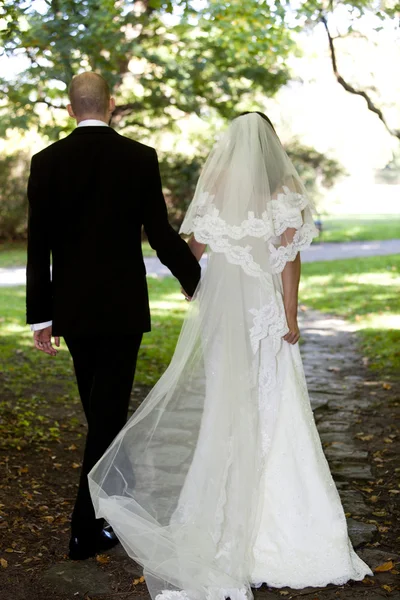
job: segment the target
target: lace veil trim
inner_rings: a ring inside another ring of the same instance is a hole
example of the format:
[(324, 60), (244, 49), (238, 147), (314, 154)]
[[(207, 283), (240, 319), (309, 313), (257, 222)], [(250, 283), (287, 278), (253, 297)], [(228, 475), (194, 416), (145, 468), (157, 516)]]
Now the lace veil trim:
[[(213, 252), (224, 253), (231, 264), (240, 265), (248, 275), (258, 277), (263, 273), (263, 269), (254, 259), (251, 245), (242, 246), (231, 243), (230, 239), (238, 241), (246, 237), (262, 239), (267, 243), (266, 252), (270, 251), (268, 272), (275, 274), (280, 273), (288, 261), (293, 261), (298, 252), (309, 246), (313, 238), (318, 235), (318, 231), (312, 222), (304, 222), (302, 211), (309, 208), (309, 202), (305, 195), (292, 192), (287, 187), (283, 187), (283, 192), (278, 194), (276, 199), (271, 201), (269, 211), (264, 211), (260, 218), (255, 216), (254, 212), (249, 211), (246, 219), (239, 225), (230, 225), (220, 216), (220, 212), (213, 203), (214, 196), (210, 196), (206, 193), (203, 194), (193, 217), (192, 225), (189, 229), (187, 224), (181, 228), (181, 233), (192, 231), (199, 242), (208, 245)], [(297, 229), (292, 242), (286, 246), (275, 247), (273, 240), (289, 228)]]

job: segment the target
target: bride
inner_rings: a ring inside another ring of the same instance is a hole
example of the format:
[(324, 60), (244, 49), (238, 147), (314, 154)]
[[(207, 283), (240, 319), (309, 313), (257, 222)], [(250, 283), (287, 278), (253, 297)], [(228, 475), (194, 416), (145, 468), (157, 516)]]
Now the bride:
[(298, 345), (297, 295), (300, 272), (300, 253), (318, 233), (312, 220), (311, 202), (269, 119), (260, 113), (246, 113), (235, 119), (212, 151), (201, 174), (194, 197), (180, 231), (191, 235), (190, 246), (199, 259), (207, 245), (209, 250), (208, 266), (192, 300), (172, 360), (167, 370), (89, 474), (90, 490), (97, 516), (108, 520), (129, 556), (143, 566), (146, 582), (153, 600), (251, 600), (252, 588), (260, 586), (303, 588), (309, 586), (339, 585), (374, 574), (352, 549), (341, 502), (324, 455), (312, 413)]

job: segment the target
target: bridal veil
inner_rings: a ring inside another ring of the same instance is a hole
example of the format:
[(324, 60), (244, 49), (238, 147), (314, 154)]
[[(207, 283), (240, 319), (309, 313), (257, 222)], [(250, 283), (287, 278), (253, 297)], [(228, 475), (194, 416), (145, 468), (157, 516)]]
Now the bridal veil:
[[(202, 171), (194, 197), (181, 228), (183, 234), (193, 233), (197, 241), (209, 245), (208, 265), (188, 310), (171, 363), (161, 378), (89, 474), (89, 485), (97, 517), (104, 517), (112, 526), (129, 556), (143, 566), (146, 582), (153, 600), (214, 600), (251, 598), (253, 553), (264, 502), (260, 484), (274, 439), (275, 424), (281, 398), (276, 362), (287, 328), (282, 296), (281, 271), (318, 233), (313, 222), (311, 201), (271, 125), (255, 112), (236, 118), (214, 147)], [(300, 376), (299, 385), (305, 385)]]

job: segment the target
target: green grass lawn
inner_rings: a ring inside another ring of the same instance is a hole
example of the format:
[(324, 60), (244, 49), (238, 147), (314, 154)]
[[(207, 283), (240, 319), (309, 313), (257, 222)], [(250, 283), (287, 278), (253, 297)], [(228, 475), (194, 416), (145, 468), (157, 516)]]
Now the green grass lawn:
[[(381, 371), (381, 376), (390, 379), (400, 372), (400, 256), (389, 256), (303, 264), (300, 294), (300, 302), (307, 306), (348, 319), (356, 324), (363, 354), (368, 357), (370, 367)], [(55, 359), (33, 349), (31, 332), (25, 324), (25, 287), (0, 288), (0, 382), (1, 386), (0, 411), (9, 416), (0, 422), (0, 436), (6, 434), (12, 421), (14, 436), (20, 441), (28, 431), (31, 439), (37, 437), (43, 442), (58, 438), (60, 425), (57, 420), (57, 406), (66, 403), (72, 406), (79, 401), (72, 368), (72, 362), (63, 342), (61, 351)], [(138, 362), (136, 385), (153, 386), (167, 366), (171, 358), (188, 305), (180, 294), (179, 284), (172, 278), (157, 279), (148, 278), (152, 316), (152, 332), (144, 335)], [(2, 433), (2, 423), (7, 425), (7, 431)]]
[(319, 241), (328, 242), (367, 241), (395, 239), (400, 239), (400, 215), (346, 215), (344, 216), (322, 216), (323, 231)]
[(306, 263), (302, 264), (302, 277), (300, 289), (300, 301), (307, 306), (329, 313), (343, 317), (355, 323), (357, 327), (362, 351), (368, 358), (370, 367), (377, 369), (391, 377), (400, 374), (400, 255), (392, 255), (322, 262)]
[[(74, 377), (72, 361), (63, 340), (61, 340), (61, 349), (57, 357), (51, 357), (33, 349), (32, 334), (25, 322), (25, 287), (20, 287), (0, 288), (0, 415), (0, 446), (20, 446), (34, 440), (43, 443), (58, 440), (61, 434), (60, 428), (76, 427), (80, 422), (75, 416), (79, 399)], [(150, 386), (154, 385), (170, 361), (182, 323), (183, 318), (188, 306), (180, 292), (180, 285), (173, 278), (157, 279), (149, 278), (148, 282), (151, 301), (152, 319), (152, 332), (144, 335), (139, 357), (135, 386)], [(66, 408), (72, 416), (65, 418)]]

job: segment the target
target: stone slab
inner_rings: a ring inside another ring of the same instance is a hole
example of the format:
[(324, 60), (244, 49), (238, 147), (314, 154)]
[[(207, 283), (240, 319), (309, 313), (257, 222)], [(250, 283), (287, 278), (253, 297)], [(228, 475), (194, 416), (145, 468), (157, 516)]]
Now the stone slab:
[(356, 548), (359, 546), (372, 541), (377, 531), (376, 525), (368, 523), (364, 523), (351, 518), (347, 518), (348, 533), (354, 548)]
[(86, 561), (67, 561), (52, 566), (43, 574), (43, 581), (52, 585), (53, 590), (62, 594), (69, 594), (73, 597), (79, 594), (99, 595), (112, 593), (112, 589), (110, 583), (110, 578), (95, 562), (93, 558)]
[(329, 409), (334, 410), (344, 410), (353, 411), (359, 409), (367, 409), (371, 407), (373, 402), (370, 398), (360, 399), (349, 399), (345, 398), (341, 399), (337, 398), (338, 399), (331, 399), (328, 404)]
[(368, 451), (363, 450), (358, 448), (353, 444), (348, 444), (337, 442), (336, 441), (323, 447), (326, 457), (330, 460), (352, 459), (353, 460), (366, 460), (368, 457)]
[(366, 480), (373, 479), (371, 468), (369, 464), (350, 463), (347, 462), (343, 463), (334, 463), (334, 462), (330, 464), (332, 474), (335, 478), (355, 480)]
[(349, 432), (339, 432), (323, 431), (319, 432), (320, 436), (323, 445), (334, 442), (343, 443), (347, 443), (351, 444), (354, 440), (353, 435)]
[(318, 426), (318, 430), (322, 432), (342, 432), (346, 431), (350, 428), (352, 424), (349, 420), (340, 420), (342, 421), (331, 419), (320, 419)]
[(395, 563), (400, 563), (400, 555), (393, 552), (387, 551), (382, 550), (374, 548), (362, 548), (358, 553), (361, 558), (373, 569), (382, 564), (391, 560)]
[(350, 513), (354, 516), (363, 516), (370, 515), (372, 509), (366, 505), (364, 501), (363, 497), (361, 493), (355, 490), (347, 490), (343, 489), (338, 491), (339, 492), (344, 509), (346, 513)]

